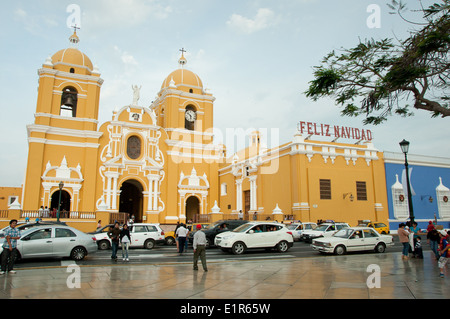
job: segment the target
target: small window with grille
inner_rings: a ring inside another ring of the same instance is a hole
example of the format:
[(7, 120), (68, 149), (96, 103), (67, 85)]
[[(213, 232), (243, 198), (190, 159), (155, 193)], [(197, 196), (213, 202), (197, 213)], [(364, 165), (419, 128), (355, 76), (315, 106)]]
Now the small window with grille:
[(331, 199), (331, 180), (329, 179), (320, 179), (320, 199), (322, 199), (326, 200)]
[(356, 184), (357, 201), (367, 201), (367, 195), (366, 182), (361, 181), (357, 181)]

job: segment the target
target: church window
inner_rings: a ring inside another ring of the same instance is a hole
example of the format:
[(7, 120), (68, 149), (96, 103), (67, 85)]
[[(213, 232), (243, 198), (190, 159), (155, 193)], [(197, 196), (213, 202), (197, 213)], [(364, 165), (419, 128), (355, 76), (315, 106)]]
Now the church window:
[(189, 89), (189, 93), (193, 93), (193, 89)]
[(61, 116), (70, 117), (76, 117), (77, 101), (78, 100), (77, 95), (78, 93), (76, 89), (72, 87), (67, 87), (63, 89), (62, 94), (61, 102), (60, 113)]
[(222, 183), (221, 186), (221, 196), (223, 196), (227, 195), (227, 185), (226, 183)]
[(73, 68), (71, 68), (70, 71), (70, 73), (75, 73), (75, 69)]
[(132, 136), (128, 138), (127, 143), (127, 154), (129, 158), (133, 159), (137, 159), (140, 157), (141, 153), (141, 140), (139, 137), (135, 136)]

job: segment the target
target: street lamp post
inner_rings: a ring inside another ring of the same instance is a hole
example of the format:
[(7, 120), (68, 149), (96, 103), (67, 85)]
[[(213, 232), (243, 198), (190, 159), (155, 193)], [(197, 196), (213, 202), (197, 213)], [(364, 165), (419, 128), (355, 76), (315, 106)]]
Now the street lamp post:
[(57, 218), (57, 222), (59, 222), (60, 214), (61, 202), (61, 198), (62, 190), (64, 186), (64, 183), (61, 181), (59, 184), (59, 199), (58, 203)]
[(401, 148), (401, 149), (405, 156), (405, 169), (406, 177), (407, 189), (407, 193), (409, 212), (411, 226), (414, 221), (414, 216), (412, 200), (410, 183), (409, 178), (408, 163), (407, 158), (407, 154), (409, 150), (409, 148), (410, 142), (404, 139), (399, 143)]

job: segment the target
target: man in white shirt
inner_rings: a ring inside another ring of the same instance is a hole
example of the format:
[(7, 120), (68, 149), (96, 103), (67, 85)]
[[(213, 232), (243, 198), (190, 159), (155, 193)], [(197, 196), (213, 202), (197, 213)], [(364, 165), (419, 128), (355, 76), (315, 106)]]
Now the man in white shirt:
[(206, 250), (205, 252), (206, 244), (206, 238), (205, 234), (202, 230), (202, 228), (200, 224), (196, 226), (197, 230), (194, 235), (193, 238), (193, 247), (194, 253), (193, 268), (194, 270), (198, 270), (198, 265), (197, 267), (198, 260), (199, 255), (200, 257), (204, 271), (208, 271), (206, 263)]
[(179, 228), (177, 229), (176, 233), (178, 240), (179, 246), (178, 244), (179, 251), (178, 251), (180, 255), (183, 253), (186, 241), (187, 236), (189, 232), (188, 229), (186, 229), (184, 224), (181, 224)]

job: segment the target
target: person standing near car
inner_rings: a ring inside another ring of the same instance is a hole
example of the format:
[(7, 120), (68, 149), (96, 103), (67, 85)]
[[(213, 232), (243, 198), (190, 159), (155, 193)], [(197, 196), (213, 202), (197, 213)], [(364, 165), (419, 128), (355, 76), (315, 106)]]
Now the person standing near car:
[(404, 223), (400, 223), (399, 226), (398, 231), (397, 231), (399, 239), (403, 246), (402, 255), (402, 259), (407, 261), (408, 257), (410, 245), (409, 242), (410, 242), (409, 238), (410, 232), (405, 229), (406, 225)]
[(10, 226), (5, 232), (5, 240), (3, 244), (3, 251), (1, 255), (1, 268), (0, 275), (4, 275), (7, 270), (11, 274), (17, 273), (13, 269), (15, 261), (17, 254), (17, 240), (20, 239), (20, 230), (16, 229), (17, 223), (17, 219), (12, 219), (9, 224)]
[(112, 243), (111, 247), (112, 251), (111, 260), (112, 258), (115, 262), (117, 259), (117, 253), (120, 237), (121, 230), (120, 230), (118, 222), (115, 222), (114, 226), (108, 233), (109, 238), (110, 238)]
[(194, 235), (193, 238), (193, 249), (194, 253), (193, 266), (193, 270), (198, 270), (198, 265), (197, 267), (198, 259), (200, 257), (204, 271), (208, 271), (206, 261), (206, 236), (204, 232), (203, 233), (202, 228), (200, 224), (198, 224), (196, 228), (197, 230)]
[(430, 247), (433, 252), (435, 256), (436, 260), (438, 260), (440, 256), (439, 257), (438, 249), (440, 241), (440, 236), (437, 230), (434, 227), (430, 229), (427, 234), (427, 242), (429, 243)]
[(184, 224), (180, 224), (180, 226), (177, 230), (176, 233), (178, 240), (178, 251), (180, 255), (183, 253), (185, 246), (186, 239), (189, 231), (188, 230), (185, 226)]
[(120, 234), (120, 238), (122, 250), (122, 255), (123, 261), (129, 261), (129, 256), (128, 251), (129, 253), (129, 247), (131, 243), (131, 239), (130, 232), (128, 228), (127, 224), (124, 224)]

